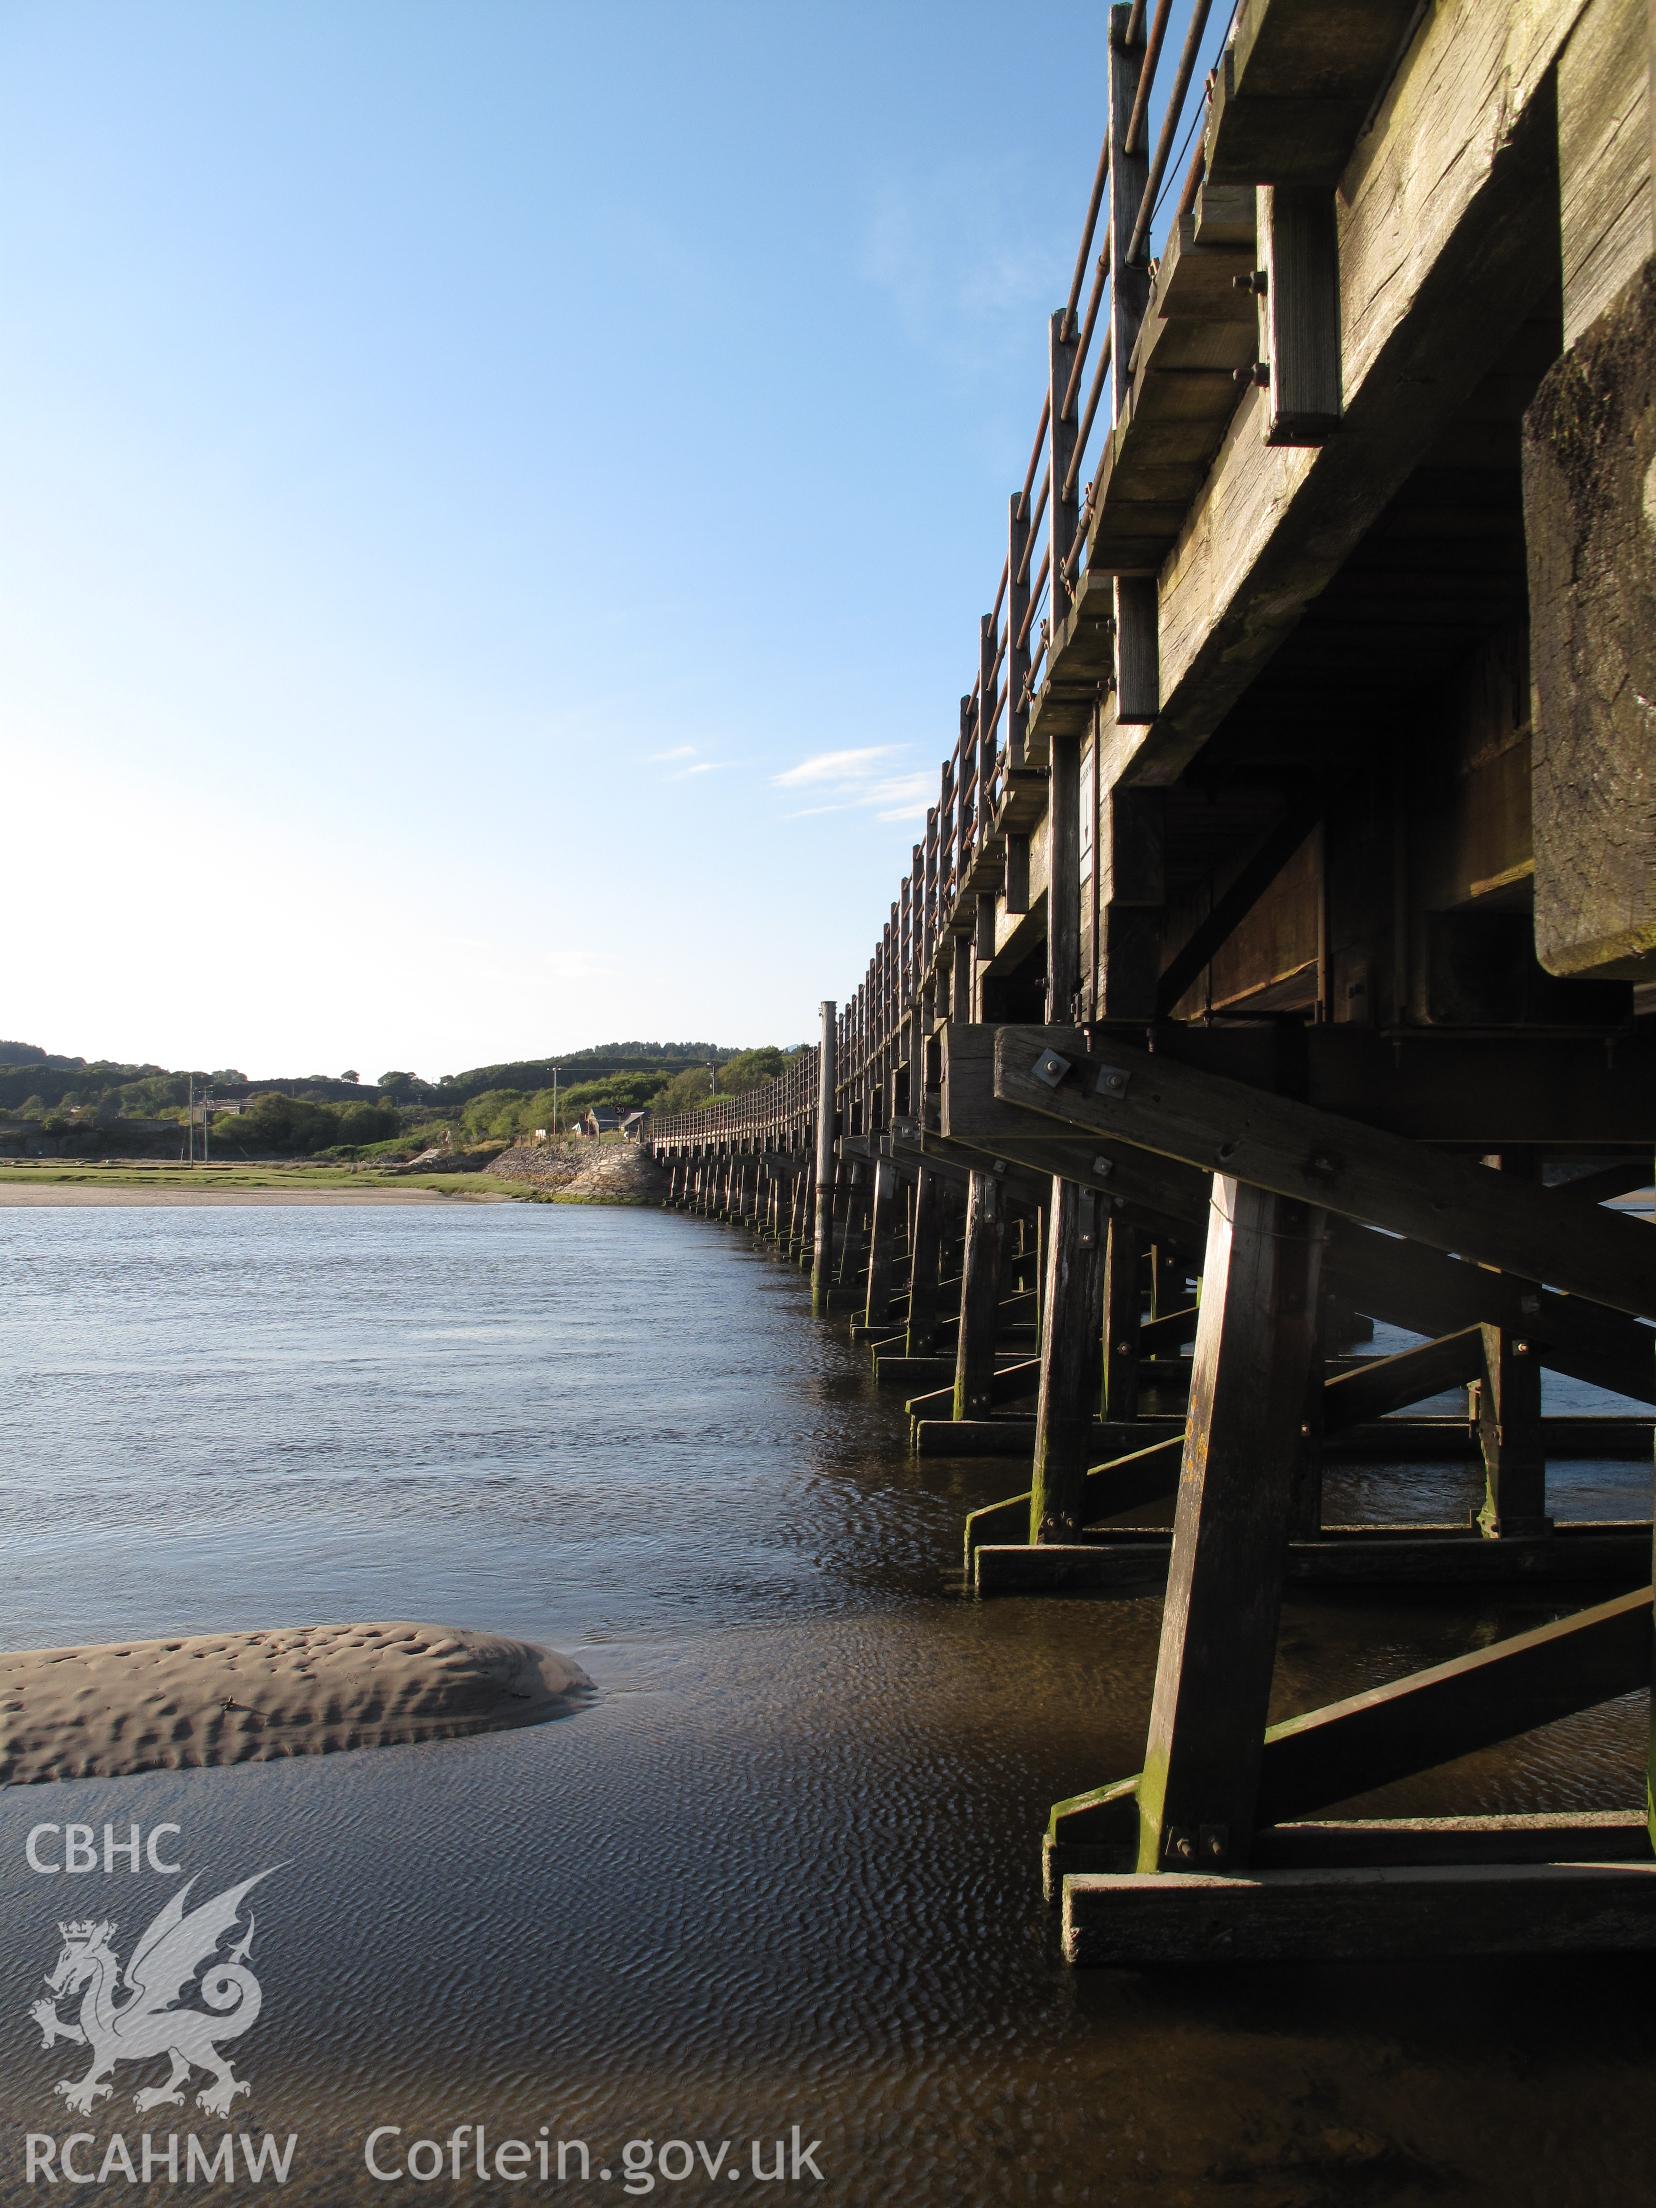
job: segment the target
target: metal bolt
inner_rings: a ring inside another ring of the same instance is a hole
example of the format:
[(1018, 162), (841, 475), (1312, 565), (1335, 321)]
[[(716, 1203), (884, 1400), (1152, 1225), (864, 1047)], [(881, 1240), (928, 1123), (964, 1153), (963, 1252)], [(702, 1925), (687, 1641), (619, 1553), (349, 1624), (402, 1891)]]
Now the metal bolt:
[(1095, 1157), (1092, 1162), (1092, 1171), (1095, 1177), (1102, 1179), (1107, 1179), (1113, 1174), (1114, 1165), (1112, 1160), (1101, 1155)]
[(1233, 370), (1233, 380), (1240, 386), (1256, 385), (1267, 389), (1271, 381), (1271, 371), (1269, 362), (1257, 361), (1249, 366)]

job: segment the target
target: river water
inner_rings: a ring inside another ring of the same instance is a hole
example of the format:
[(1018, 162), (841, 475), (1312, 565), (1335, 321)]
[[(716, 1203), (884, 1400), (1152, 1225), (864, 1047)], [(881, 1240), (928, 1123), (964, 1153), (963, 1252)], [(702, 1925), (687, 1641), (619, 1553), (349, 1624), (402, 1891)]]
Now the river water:
[[(1656, 2010), (1644, 1961), (1212, 1971), (1175, 1978), (1066, 1971), (1038, 1887), (1038, 1837), (1051, 1800), (1138, 1767), (1155, 1649), (1156, 1597), (963, 1600), (950, 1585), (965, 1510), (1021, 1484), (1016, 1465), (912, 1460), (900, 1414), (837, 1328), (811, 1322), (799, 1274), (713, 1224), (650, 1212), (441, 1204), (423, 1207), (0, 1210), (1, 1647), (353, 1618), (412, 1617), (518, 1633), (578, 1655), (599, 1691), (578, 1713), (534, 1731), (363, 1754), (15, 1791), (0, 1800), (0, 2201), (51, 2197), (24, 2182), (24, 2135), (72, 2128), (50, 2085), (66, 2068), (26, 2020), (65, 1916), (116, 1916), (121, 1952), (177, 1884), (148, 1874), (44, 1879), (26, 1868), (23, 1839), (38, 1820), (180, 1825), (176, 1850), (208, 1891), (269, 1865), (254, 1952), (266, 2008), (237, 2058), (255, 2088), (231, 2127), (298, 2138), (284, 2199), (300, 2202), (806, 2198), (845, 2204), (1190, 2203), (1206, 2208), (1312, 2208), (1321, 2203), (1623, 2203), (1646, 2197), (1656, 2158)], [(1282, 1711), (1330, 1698), (1550, 1615), (1568, 1601), (1294, 1597), (1286, 1615), (1275, 1697)], [(1641, 1712), (1619, 1704), (1388, 1796), (1419, 1811), (1630, 1805), (1640, 1799)], [(586, 2142), (590, 2179), (384, 2181), (364, 2165), (471, 2122), (501, 2137)], [(1643, 1515), (1647, 1467), (1565, 1468), (1554, 1505), (1580, 1515)], [(1363, 1475), (1390, 1508), (1448, 1516), (1471, 1500), (1469, 1471)], [(135, 2117), (126, 2086), (84, 2124), (98, 2138), (225, 2128), (189, 2109)], [(788, 2184), (726, 2174), (796, 2126), (824, 2176)], [(647, 2181), (638, 2140), (731, 2147), (718, 2175)], [(255, 2187), (112, 2183), (112, 2199), (244, 2199)]]

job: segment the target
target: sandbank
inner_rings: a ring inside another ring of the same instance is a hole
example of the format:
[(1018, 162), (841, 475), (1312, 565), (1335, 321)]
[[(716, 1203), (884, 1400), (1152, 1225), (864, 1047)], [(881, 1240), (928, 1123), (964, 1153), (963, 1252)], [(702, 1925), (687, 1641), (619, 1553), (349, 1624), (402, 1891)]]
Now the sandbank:
[(590, 1683), (574, 1661), (531, 1643), (431, 1623), (365, 1622), (0, 1653), (0, 1784), (34, 1784), (75, 1777), (111, 1777), (155, 1769), (212, 1766), (447, 1738), (538, 1723), (566, 1708)]

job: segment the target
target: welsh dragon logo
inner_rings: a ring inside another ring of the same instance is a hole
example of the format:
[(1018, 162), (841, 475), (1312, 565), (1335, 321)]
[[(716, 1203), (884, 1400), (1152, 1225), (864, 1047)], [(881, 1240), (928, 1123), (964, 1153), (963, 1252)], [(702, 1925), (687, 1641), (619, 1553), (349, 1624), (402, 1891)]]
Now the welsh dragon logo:
[[(53, 1998), (36, 2000), (29, 2011), (49, 2049), (59, 2038), (91, 2048), (93, 2062), (83, 2077), (58, 2081), (54, 2091), (82, 2115), (112, 2092), (108, 2074), (120, 2063), (166, 2056), (172, 2067), (166, 2082), (136, 2090), (133, 2105), (142, 2112), (164, 2104), (183, 2105), (185, 2083), (193, 2067), (209, 2072), (209, 2082), (196, 2096), (198, 2106), (211, 2115), (227, 2116), (236, 2097), (251, 2091), (248, 2081), (237, 2078), (216, 2043), (246, 2034), (260, 2014), (263, 1992), (247, 1961), (254, 1930), (253, 1914), (226, 1958), (216, 1961), (219, 1946), (234, 1930), (245, 1896), (270, 1871), (266, 1869), (189, 1910), (186, 1906), (194, 1877), (176, 1892), (139, 1938), (123, 1971), (114, 1952), (115, 1922), (91, 1920), (59, 1924), (62, 1950), (45, 1983)], [(81, 1994), (78, 2022), (59, 2016), (56, 2001)], [(179, 2006), (190, 1983), (206, 2008)]]

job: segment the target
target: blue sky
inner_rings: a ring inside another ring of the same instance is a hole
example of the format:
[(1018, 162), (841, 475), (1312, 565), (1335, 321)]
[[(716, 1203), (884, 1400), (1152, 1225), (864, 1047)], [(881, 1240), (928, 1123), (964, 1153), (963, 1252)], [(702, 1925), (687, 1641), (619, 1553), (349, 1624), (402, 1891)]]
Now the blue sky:
[(0, 1000), (0, 1031), (65, 1051), (259, 1070), (449, 1069), (627, 1035), (794, 1040), (859, 979), (952, 736), (1042, 397), (1046, 314), (1063, 300), (1101, 131), (1105, 8), (848, 0), (324, 0), (42, 0), (0, 6), (0, 501), (0, 692), (13, 959)]

